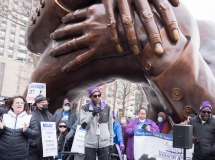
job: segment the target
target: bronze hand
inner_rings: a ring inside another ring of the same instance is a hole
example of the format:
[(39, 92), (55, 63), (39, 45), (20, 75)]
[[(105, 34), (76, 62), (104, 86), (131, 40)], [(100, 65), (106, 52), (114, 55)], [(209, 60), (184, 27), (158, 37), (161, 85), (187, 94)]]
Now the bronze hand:
[[(128, 0), (102, 0), (105, 7), (106, 12), (107, 26), (111, 40), (115, 45), (119, 53), (124, 50), (120, 44), (120, 40), (116, 25), (116, 13), (118, 8), (119, 12), (123, 26), (124, 30), (125, 30), (129, 45), (132, 51), (136, 55), (141, 52), (141, 44), (139, 43), (138, 36), (135, 30), (134, 21), (134, 10), (132, 7), (134, 6), (135, 10), (138, 14), (145, 29), (151, 46), (154, 50), (154, 52), (158, 54), (162, 54), (164, 50), (163, 51), (162, 41), (160, 36), (159, 29), (156, 24), (154, 16), (151, 8), (153, 8), (148, 2), (148, 0), (132, 0), (134, 1)], [(152, 0), (151, 2), (154, 7), (161, 17), (163, 21), (166, 28), (168, 34), (172, 41), (178, 41), (179, 37), (178, 27), (175, 16), (167, 0)], [(169, 0), (173, 6), (179, 6), (179, 1), (177, 0)]]

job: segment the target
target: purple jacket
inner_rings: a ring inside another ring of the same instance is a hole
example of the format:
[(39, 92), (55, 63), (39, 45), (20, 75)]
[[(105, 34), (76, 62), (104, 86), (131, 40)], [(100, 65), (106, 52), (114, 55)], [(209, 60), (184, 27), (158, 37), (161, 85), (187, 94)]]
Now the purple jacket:
[[(127, 158), (129, 160), (134, 160), (134, 130), (135, 130), (137, 125), (139, 121), (138, 119), (135, 119), (131, 121), (126, 127), (126, 132), (128, 136), (128, 140), (126, 152)], [(159, 132), (159, 128), (152, 120), (148, 119), (147, 118), (145, 124), (149, 124), (151, 125), (150, 132)]]

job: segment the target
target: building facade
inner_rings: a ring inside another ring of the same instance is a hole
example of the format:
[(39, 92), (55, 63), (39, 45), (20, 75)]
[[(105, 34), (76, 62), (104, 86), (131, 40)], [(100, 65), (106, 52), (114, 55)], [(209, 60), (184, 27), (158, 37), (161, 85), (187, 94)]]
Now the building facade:
[(31, 13), (36, 7), (38, 2), (34, 0), (0, 0), (0, 8), (1, 6), (0, 13), (0, 100), (5, 96), (11, 96), (20, 94), (24, 94), (23, 93), (28, 83), (31, 74), (33, 70), (33, 66), (31, 57), (27, 55), (30, 54), (25, 45), (24, 39), (27, 22)]

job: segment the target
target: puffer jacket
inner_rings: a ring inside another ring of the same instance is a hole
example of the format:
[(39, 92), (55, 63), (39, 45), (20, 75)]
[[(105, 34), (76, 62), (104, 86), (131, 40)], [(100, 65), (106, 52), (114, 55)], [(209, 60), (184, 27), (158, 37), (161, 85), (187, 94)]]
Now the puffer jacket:
[(198, 139), (198, 142), (194, 144), (194, 152), (193, 156), (201, 160), (215, 160), (215, 118), (211, 118), (203, 124), (202, 124), (201, 120), (199, 116), (195, 116), (197, 117), (192, 118), (188, 124), (192, 125), (193, 127), (193, 137), (196, 139)]
[[(19, 160), (24, 159), (28, 157), (28, 152), (29, 148), (28, 141), (29, 138), (35, 138), (40, 135), (37, 123), (35, 119), (24, 111), (18, 115), (15, 115), (13, 111), (11, 109), (8, 113), (3, 115), (0, 119), (0, 120), (4, 119), (4, 128), (0, 130), (0, 152), (1, 150), (0, 159), (3, 160)], [(26, 123), (28, 128), (24, 133), (23, 131), (24, 123)]]

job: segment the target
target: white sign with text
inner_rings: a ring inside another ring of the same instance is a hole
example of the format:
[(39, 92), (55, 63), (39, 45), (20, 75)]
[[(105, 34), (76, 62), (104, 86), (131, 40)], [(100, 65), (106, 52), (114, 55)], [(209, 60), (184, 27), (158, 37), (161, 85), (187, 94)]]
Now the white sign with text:
[(84, 154), (84, 146), (85, 134), (85, 130), (80, 126), (82, 125), (78, 125), (76, 131), (73, 143), (71, 150), (71, 152), (76, 153)]
[(28, 103), (34, 103), (35, 101), (34, 102), (35, 97), (41, 94), (46, 97), (46, 84), (44, 83), (32, 83), (28, 85), (28, 91), (26, 99)]
[(58, 155), (57, 144), (56, 127), (56, 126), (55, 122), (40, 122), (41, 124), (42, 141), (43, 149), (43, 157), (55, 156)]
[[(147, 132), (143, 129), (136, 129), (134, 132), (134, 156), (135, 160), (141, 160), (145, 158), (143, 157), (150, 157), (150, 158), (154, 157), (154, 159), (159, 160), (183, 160), (183, 149), (175, 148), (174, 149), (172, 145), (173, 141), (173, 136), (172, 134), (168, 134), (156, 133)], [(192, 160), (192, 154), (193, 150), (191, 149), (187, 149), (186, 160)]]

